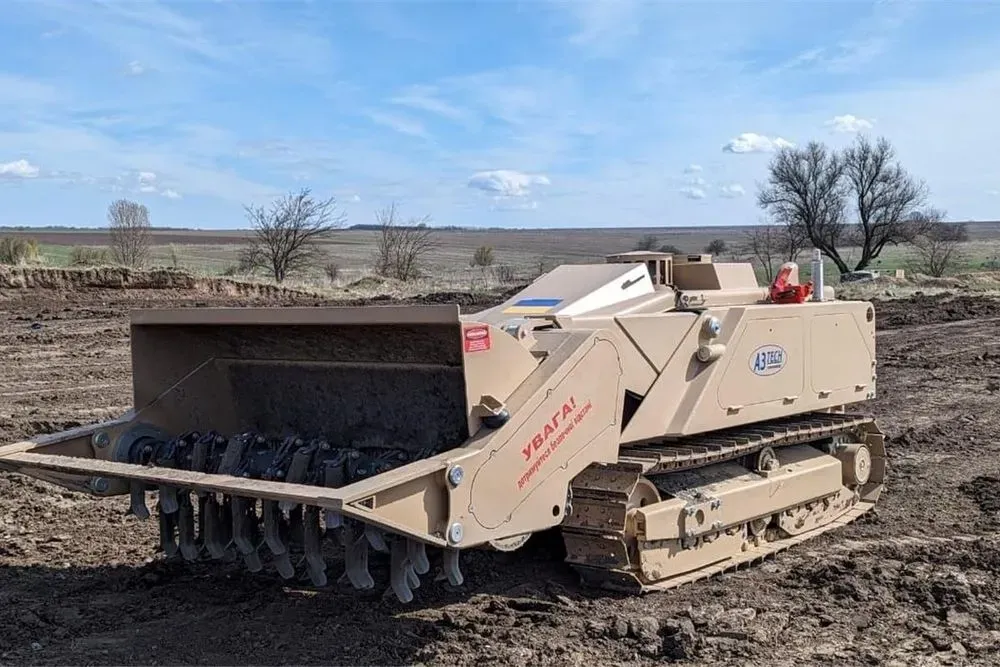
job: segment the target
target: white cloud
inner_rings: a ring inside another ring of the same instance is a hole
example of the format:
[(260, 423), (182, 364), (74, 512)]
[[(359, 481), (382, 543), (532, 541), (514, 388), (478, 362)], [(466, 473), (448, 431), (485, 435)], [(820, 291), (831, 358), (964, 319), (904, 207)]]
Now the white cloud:
[(0, 178), (34, 178), (38, 176), (40, 171), (38, 167), (31, 164), (22, 158), (8, 163), (0, 163)]
[(145, 193), (153, 193), (157, 192), (157, 187), (150, 185), (142, 185), (139, 187), (139, 191)]
[(745, 190), (742, 185), (735, 183), (725, 185), (720, 188), (720, 196), (727, 198), (735, 198), (745, 195)]
[[(0, 128), (0, 162), (23, 156), (44, 165), (35, 188), (8, 188), (7, 215), (23, 207), (39, 220), (60, 218), (26, 201), (30, 194), (52, 207), (82, 207), (106, 185), (135, 193), (145, 184), (159, 193), (142, 196), (157, 201), (171, 188), (185, 197), (164, 207), (176, 220), (203, 219), (214, 225), (240, 224), (240, 204), (265, 201), (306, 177), (341, 194), (354, 222), (368, 221), (371, 210), (394, 198), (442, 223), (493, 224), (504, 210), (504, 226), (648, 224), (662, 217), (664, 188), (680, 224), (747, 223), (758, 217), (750, 188), (763, 175), (765, 154), (792, 138), (798, 144), (829, 134), (824, 122), (853, 110), (891, 137), (908, 169), (928, 181), (936, 204), (960, 217), (988, 218), (1000, 199), (983, 193), (1000, 187), (1000, 171), (977, 146), (996, 138), (1000, 125), (986, 117), (1000, 94), (999, 81), (966, 85), (961, 78), (996, 60), (1000, 42), (972, 30), (960, 46), (950, 34), (930, 42), (908, 32), (906, 44), (922, 43), (919, 53), (890, 49), (870, 64), (863, 78), (828, 77), (827, 66), (845, 67), (873, 52), (862, 29), (871, 11), (857, 3), (824, 9), (797, 2), (778, 10), (736, 2), (723, 12), (702, 3), (639, 3), (635, 0), (565, 3), (505, 3), (524, 24), (541, 24), (546, 44), (532, 64), (500, 56), (485, 71), (472, 64), (386, 71), (383, 58), (353, 62), (321, 44), (351, 25), (312, 4), (277, 14), (234, 3), (202, 12), (194, 5), (107, 3), (92, 6), (67, 0), (42, 0), (24, 5), (47, 19), (29, 34), (63, 24), (89, 43), (82, 55), (76, 39), (45, 44), (71, 50), (40, 61), (37, 82), (0, 74), (0, 108), (12, 121)], [(302, 106), (281, 125), (271, 106), (248, 104), (234, 110), (216, 95), (221, 86), (239, 86), (252, 79), (249, 95), (280, 95), (285, 86), (302, 87)], [(791, 46), (784, 69), (769, 57), (747, 57), (755, 43), (779, 43), (792, 29), (809, 38)], [(121, 81), (143, 86), (142, 94), (101, 77), (89, 82), (84, 74), (99, 57)], [(455, 39), (481, 41), (484, 31), (443, 35), (426, 25), (433, 48), (456, 48)], [(285, 127), (280, 146), (246, 152), (247, 143), (267, 140), (269, 127)], [(214, 136), (181, 128), (186, 117), (218, 129)], [(617, 58), (596, 70), (580, 64), (599, 53)], [(373, 51), (385, 53), (399, 45), (369, 34)], [(146, 73), (128, 80), (121, 71), (133, 58)], [(709, 15), (715, 40), (692, 28)], [(570, 51), (549, 48), (560, 35), (578, 47)], [(734, 137), (725, 153), (750, 153), (742, 158), (718, 153), (726, 135)], [(400, 25), (419, 19), (400, 7)], [(120, 118), (114, 126), (97, 123), (112, 114)], [(79, 177), (55, 178), (54, 167)], [(141, 183), (139, 169), (158, 176)], [(559, 11), (535, 10), (543, 4), (558, 5)], [(964, 119), (941, 127), (940, 117)], [(517, 172), (490, 171), (499, 166), (517, 167)], [(364, 203), (347, 201), (364, 190)], [(433, 137), (415, 141), (396, 133)], [(378, 125), (367, 112), (383, 112)], [(733, 186), (748, 183), (742, 196)]]
[(353, 194), (349, 199), (349, 201), (353, 203), (357, 203), (361, 202), (361, 196), (357, 194)]
[(125, 71), (128, 75), (134, 76), (138, 76), (146, 72), (146, 68), (140, 61), (134, 60), (127, 64)]
[(468, 113), (456, 106), (443, 101), (437, 97), (438, 90), (434, 86), (420, 85), (414, 85), (406, 88), (398, 95), (390, 99), (390, 103), (433, 113), (457, 121), (467, 119)]
[(990, 189), (992, 190), (987, 190), (986, 194), (990, 195), (991, 196), (1000, 196), (1000, 189)]
[(153, 183), (156, 179), (156, 174), (152, 172), (140, 171), (138, 174), (138, 179), (141, 184), (149, 184)]
[(816, 47), (799, 53), (787, 60), (765, 70), (765, 75), (773, 75), (778, 74), (801, 67), (810, 65), (816, 63), (824, 53), (824, 49), (820, 47)]
[(778, 149), (791, 147), (795, 144), (780, 137), (771, 138), (764, 135), (753, 133), (742, 133), (725, 144), (722, 149), (725, 152), (741, 154), (746, 153), (755, 153), (772, 152)]
[(524, 197), (530, 194), (532, 186), (541, 185), (546, 186), (552, 184), (546, 175), (532, 175), (512, 170), (493, 170), (476, 173), (468, 180), (468, 187), (496, 194), (502, 197)]
[(167, 189), (164, 190), (159, 194), (170, 199), (180, 199), (181, 195), (173, 189)]
[(369, 114), (369, 118), (377, 124), (388, 127), (400, 133), (416, 137), (423, 138), (427, 138), (427, 133), (422, 123), (418, 121), (403, 116), (381, 112), (373, 112)]
[(874, 122), (848, 114), (836, 116), (824, 124), (835, 132), (842, 133), (857, 133), (863, 130), (873, 128)]

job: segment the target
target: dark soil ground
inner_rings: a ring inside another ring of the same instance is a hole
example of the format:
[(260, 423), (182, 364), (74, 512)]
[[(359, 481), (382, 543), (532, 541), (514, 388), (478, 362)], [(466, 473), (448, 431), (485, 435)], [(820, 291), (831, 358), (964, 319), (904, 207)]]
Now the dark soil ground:
[[(945, 296), (878, 302), (879, 396), (869, 407), (889, 436), (890, 478), (880, 507), (854, 524), (794, 548), (758, 566), (663, 593), (631, 598), (582, 588), (562, 560), (558, 539), (541, 535), (513, 554), (475, 553), (463, 556), (464, 586), (454, 590), (428, 577), (409, 606), (333, 583), (322, 591), (288, 584), (271, 572), (248, 574), (239, 563), (174, 564), (156, 556), (156, 524), (125, 517), (127, 499), (98, 501), (13, 474), (0, 474), (0, 662), (8, 664), (446, 664), (584, 665), (677, 663), (711, 665), (1000, 664), (1000, 343), (995, 334), (1000, 301)], [(129, 407), (128, 309), (150, 305), (316, 304), (315, 298), (295, 294), (229, 295), (198, 290), (0, 289), (0, 444), (117, 415)], [(477, 298), (449, 295), (472, 311)], [(331, 583), (341, 564), (330, 559)]]

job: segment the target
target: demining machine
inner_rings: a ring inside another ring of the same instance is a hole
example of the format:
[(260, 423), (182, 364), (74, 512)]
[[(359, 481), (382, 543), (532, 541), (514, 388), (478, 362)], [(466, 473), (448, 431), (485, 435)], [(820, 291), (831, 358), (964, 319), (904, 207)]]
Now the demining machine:
[[(817, 252), (810, 281), (800, 284), (798, 265), (786, 262), (771, 284), (760, 285), (751, 264), (716, 262), (710, 255), (629, 251), (592, 264), (565, 264), (543, 274), (503, 303), (475, 313), (461, 313), (458, 305), (412, 305), (147, 309), (130, 314), (133, 407), (119, 418), (0, 446), (0, 468), (99, 497), (129, 496), (127, 514), (158, 520), (162, 557), (180, 561), (241, 560), (251, 571), (271, 570), (305, 586), (350, 585), (411, 601), (423, 575), (461, 587), (460, 553), (468, 549), (515, 551), (535, 533), (559, 531), (566, 561), (586, 585), (638, 592), (664, 590), (748, 564), (853, 521), (873, 507), (883, 491), (886, 465), (883, 434), (858, 406), (876, 396), (875, 314), (870, 302), (840, 300), (824, 282)], [(327, 560), (331, 545), (344, 557), (330, 582)], [(379, 585), (369, 566), (370, 558), (383, 560)]]

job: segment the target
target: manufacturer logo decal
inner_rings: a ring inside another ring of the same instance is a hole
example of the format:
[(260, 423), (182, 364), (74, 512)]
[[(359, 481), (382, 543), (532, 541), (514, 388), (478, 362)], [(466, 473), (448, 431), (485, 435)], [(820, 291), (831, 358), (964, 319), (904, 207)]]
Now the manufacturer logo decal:
[(755, 374), (759, 376), (766, 376), (773, 375), (781, 371), (785, 365), (786, 361), (786, 353), (784, 349), (777, 345), (769, 344), (757, 348), (752, 354), (749, 360), (750, 370)]

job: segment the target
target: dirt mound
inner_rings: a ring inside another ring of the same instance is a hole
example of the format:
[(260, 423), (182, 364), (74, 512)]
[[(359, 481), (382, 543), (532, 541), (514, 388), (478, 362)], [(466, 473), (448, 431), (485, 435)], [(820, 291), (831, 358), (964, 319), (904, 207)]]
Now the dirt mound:
[(365, 289), (376, 289), (384, 287), (388, 281), (382, 277), (376, 276), (365, 276), (352, 282), (347, 287), (360, 290)]
[(906, 299), (870, 299), (875, 308), (877, 329), (882, 330), (899, 328), (908, 326), (1000, 317), (1000, 299), (985, 297), (981, 295), (968, 295), (944, 293), (932, 295), (919, 294)]
[(226, 278), (202, 278), (181, 270), (165, 268), (159, 269), (137, 270), (121, 267), (83, 268), (79, 269), (14, 267), (0, 266), (0, 289), (45, 289), (62, 290), (117, 289), (194, 290), (223, 295), (274, 298), (289, 296), (313, 296), (308, 292), (259, 283), (246, 283)]
[(1000, 512), (1000, 477), (994, 476), (979, 476), (960, 485), (959, 490), (973, 499), (983, 513), (995, 513)]
[(390, 295), (383, 295), (337, 300), (337, 305), (361, 306), (394, 304), (398, 305), (437, 304), (458, 304), (464, 312), (474, 312), (501, 304), (524, 287), (516, 287), (501, 291), (467, 292), (435, 292), (405, 297), (397, 297)]

